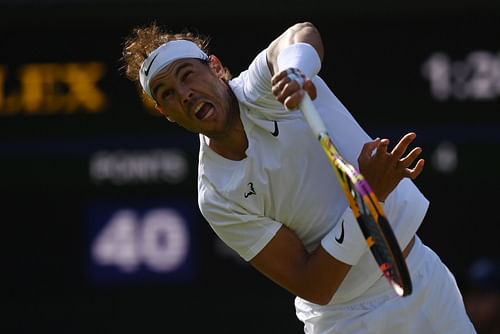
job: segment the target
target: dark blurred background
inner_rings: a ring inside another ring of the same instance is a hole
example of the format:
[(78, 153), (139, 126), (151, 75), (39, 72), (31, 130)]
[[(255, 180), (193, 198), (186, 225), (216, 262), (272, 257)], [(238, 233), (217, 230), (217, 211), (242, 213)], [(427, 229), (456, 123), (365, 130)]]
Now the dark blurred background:
[(419, 235), (432, 247), (455, 274), (464, 294), (469, 291), (471, 266), (480, 259), (499, 259), (497, 204), (498, 200), (500, 153), (500, 1), (477, 0), (345, 2), (280, 0), (241, 2), (234, 1), (108, 0), (0, 0), (0, 177), (1, 201), (3, 308), (2, 333), (32, 333), (44, 331), (55, 333), (195, 333), (197, 327), (208, 333), (300, 333), (304, 330), (294, 314), (293, 297), (260, 275), (220, 242), (198, 211), (196, 196), (198, 138), (155, 115), (140, 99), (133, 84), (124, 77), (120, 61), (122, 44), (133, 28), (156, 21), (170, 30), (191, 29), (212, 37), (211, 49), (235, 75), (244, 70), (254, 56), (290, 24), (308, 19), (321, 30), (327, 52), (321, 74), (370, 135), (396, 140), (408, 131), (415, 131), (428, 164), (416, 183), (432, 203)]

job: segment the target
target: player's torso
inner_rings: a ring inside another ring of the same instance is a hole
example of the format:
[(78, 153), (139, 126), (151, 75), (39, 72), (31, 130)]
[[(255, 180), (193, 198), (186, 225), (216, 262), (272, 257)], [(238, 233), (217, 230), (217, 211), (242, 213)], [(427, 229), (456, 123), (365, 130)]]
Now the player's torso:
[(326, 231), (330, 229), (347, 205), (344, 196), (334, 173), (321, 147), (300, 114), (282, 119), (263, 119), (256, 116), (249, 107), (241, 105), (241, 115), (249, 143), (246, 159), (232, 162), (223, 160), (206, 162), (204, 170), (207, 176), (223, 197), (250, 213), (269, 217), (291, 228), (304, 242), (307, 248), (314, 248)]

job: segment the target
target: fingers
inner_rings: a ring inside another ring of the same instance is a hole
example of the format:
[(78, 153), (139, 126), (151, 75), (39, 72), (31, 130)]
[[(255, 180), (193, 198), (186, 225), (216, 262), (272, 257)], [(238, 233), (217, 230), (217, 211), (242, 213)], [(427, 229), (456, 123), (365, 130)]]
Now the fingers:
[[(373, 158), (385, 166), (403, 177), (408, 177), (414, 179), (423, 171), (424, 163), (423, 159), (418, 160), (413, 168), (409, 167), (413, 165), (422, 152), (422, 148), (418, 147), (413, 148), (408, 154), (404, 155), (412, 141), (416, 138), (416, 133), (410, 132), (403, 137), (393, 149), (389, 152), (389, 145), (390, 141), (387, 139), (378, 139), (376, 146), (375, 142), (366, 143), (363, 147), (358, 162), (365, 162), (372, 158), (370, 154), (373, 154)], [(376, 147), (376, 154), (372, 153)]]
[(304, 94), (304, 90), (308, 93), (313, 100), (315, 99), (317, 94), (315, 86), (311, 80), (306, 78), (303, 73), (296, 69), (287, 69), (289, 70), (282, 71), (276, 74), (272, 79), (272, 92), (276, 99), (285, 105), (286, 108), (291, 109), (295, 109), (303, 98)]
[(298, 79), (298, 77), (302, 77), (305, 81), (306, 78), (304, 74), (297, 69), (288, 69), (279, 72), (274, 75), (271, 82), (273, 86), (281, 82), (287, 83), (293, 81), (301, 81), (296, 79)]
[(398, 159), (396, 164), (396, 168), (402, 169), (402, 173), (404, 177), (408, 177), (414, 179), (418, 177), (422, 173), (425, 162), (423, 159), (418, 160), (414, 168), (409, 168), (415, 161), (422, 152), (422, 149), (419, 147), (413, 148), (405, 157), (401, 158), (401, 157), (407, 149), (410, 143), (416, 138), (416, 133), (410, 132), (404, 136), (392, 151), (394, 158)]
[(306, 80), (305, 76), (297, 70), (288, 69), (280, 72), (272, 78), (272, 92), (278, 100), (284, 100), (288, 96), (292, 95), (295, 91), (301, 90)]
[(303, 98), (306, 91), (313, 101), (317, 95), (316, 89), (314, 85), (311, 80), (306, 80), (303, 89), (293, 90), (289, 92), (286, 92), (278, 97), (277, 96), (278, 101), (283, 103), (287, 109), (291, 110), (296, 109)]
[(405, 168), (409, 167), (421, 153), (422, 151), (423, 150), (419, 147), (417, 147), (413, 149), (406, 157), (399, 159), (399, 165)]
[(312, 100), (315, 100), (317, 96), (316, 86), (314, 84), (311, 79), (306, 79), (305, 83), (304, 84), (303, 89), (308, 93)]
[(392, 151), (392, 155), (396, 158), (399, 159), (404, 153), (407, 149), (410, 143), (416, 138), (416, 134), (412, 132), (410, 132), (404, 136), (394, 148)]
[(372, 158), (374, 152), (379, 146), (381, 141), (380, 138), (376, 138), (376, 139), (370, 142), (365, 143), (362, 148), (362, 149), (358, 158), (358, 163), (361, 164), (368, 161), (368, 160)]
[(417, 163), (413, 169), (406, 168), (404, 172), (404, 176), (412, 179), (416, 179), (421, 173), (423, 170), (425, 164), (425, 160), (424, 159), (420, 159)]
[(285, 98), (283, 102), (282, 102), (288, 110), (292, 110), (297, 108), (304, 95), (304, 91), (302, 90), (300, 90), (286, 97)]
[(284, 71), (279, 73), (279, 75), (274, 77), (272, 81), (272, 93), (276, 96), (278, 100), (290, 95), (294, 92), (302, 89), (302, 81), (300, 82), (288, 76), (286, 71)]
[(386, 156), (387, 156), (388, 147), (390, 142), (389, 139), (381, 139), (380, 142), (379, 146), (377, 147), (377, 151), (375, 155), (378, 159), (382, 158)]

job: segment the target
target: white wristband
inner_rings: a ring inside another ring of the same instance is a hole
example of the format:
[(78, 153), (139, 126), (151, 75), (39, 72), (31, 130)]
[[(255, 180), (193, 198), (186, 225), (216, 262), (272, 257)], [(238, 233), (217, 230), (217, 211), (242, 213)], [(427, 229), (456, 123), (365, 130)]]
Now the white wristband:
[(350, 265), (354, 265), (358, 263), (359, 260), (368, 247), (366, 241), (355, 217), (351, 209), (348, 207), (335, 226), (321, 241), (322, 247), (332, 256), (341, 261)]
[(297, 68), (310, 79), (314, 77), (321, 70), (321, 60), (315, 48), (311, 45), (307, 43), (296, 43), (288, 46), (281, 51), (277, 58), (277, 62), (279, 70), (285, 70), (291, 68)]

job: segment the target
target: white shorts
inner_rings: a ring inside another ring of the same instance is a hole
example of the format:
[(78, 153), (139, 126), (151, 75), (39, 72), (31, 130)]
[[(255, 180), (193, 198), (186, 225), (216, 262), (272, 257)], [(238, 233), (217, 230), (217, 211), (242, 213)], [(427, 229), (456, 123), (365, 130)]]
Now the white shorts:
[(304, 304), (297, 298), (295, 302), (297, 316), (304, 324), (304, 333), (315, 334), (440, 334), (446, 333), (461, 334), (472, 334), (476, 332), (466, 312), (461, 294), (453, 276), (437, 255), (420, 241), (418, 237), (407, 259), (407, 262), (413, 285), (413, 293), (406, 297), (398, 297), (383, 276), (362, 295), (346, 303), (314, 307)]

